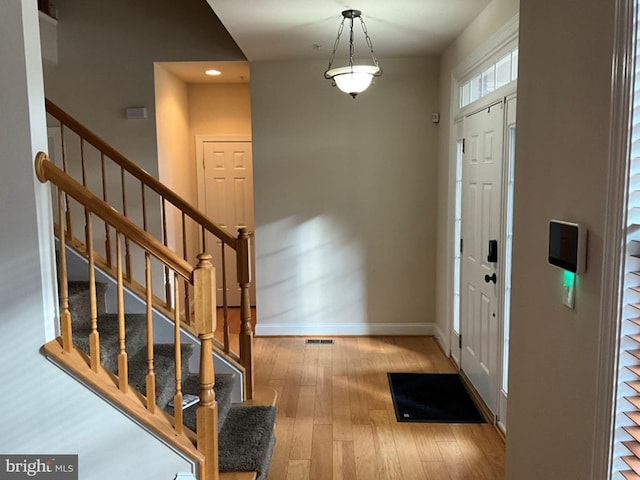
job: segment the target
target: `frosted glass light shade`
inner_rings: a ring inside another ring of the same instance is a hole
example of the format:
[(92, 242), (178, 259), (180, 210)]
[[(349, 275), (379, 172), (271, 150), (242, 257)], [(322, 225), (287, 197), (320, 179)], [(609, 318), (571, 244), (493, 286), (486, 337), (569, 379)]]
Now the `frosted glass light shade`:
[(336, 85), (340, 90), (353, 96), (354, 97), (369, 87), (372, 82), (373, 78), (380, 70), (379, 66), (363, 65), (356, 65), (352, 66), (348, 66), (335, 68), (327, 71), (325, 75), (334, 80)]

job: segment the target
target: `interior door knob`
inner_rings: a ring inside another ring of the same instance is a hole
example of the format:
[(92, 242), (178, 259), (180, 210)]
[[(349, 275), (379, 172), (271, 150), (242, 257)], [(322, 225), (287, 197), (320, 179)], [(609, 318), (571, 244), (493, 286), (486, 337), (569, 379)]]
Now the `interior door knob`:
[(486, 283), (488, 283), (492, 282), (495, 284), (497, 280), (497, 278), (496, 273), (493, 273), (490, 277), (488, 274), (484, 276), (484, 279)]

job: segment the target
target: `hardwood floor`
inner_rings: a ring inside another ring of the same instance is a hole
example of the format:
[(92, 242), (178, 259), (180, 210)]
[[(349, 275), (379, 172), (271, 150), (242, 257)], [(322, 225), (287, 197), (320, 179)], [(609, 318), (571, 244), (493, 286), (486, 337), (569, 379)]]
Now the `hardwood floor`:
[(417, 372), (455, 372), (431, 337), (334, 337), (335, 345), (306, 344), (302, 337), (257, 337), (255, 343), (256, 384), (273, 387), (278, 393), (277, 440), (268, 480), (343, 480), (498, 480), (504, 478), (504, 443), (490, 424), (453, 424), (397, 423), (385, 373), (392, 371)]

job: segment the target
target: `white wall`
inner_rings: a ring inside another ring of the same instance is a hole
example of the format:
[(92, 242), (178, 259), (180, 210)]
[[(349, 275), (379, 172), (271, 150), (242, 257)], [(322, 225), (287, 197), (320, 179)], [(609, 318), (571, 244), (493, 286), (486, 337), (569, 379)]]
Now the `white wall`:
[[(609, 412), (596, 410), (599, 335), (601, 326), (599, 318), (606, 195), (611, 97), (611, 71), (615, 1), (586, 0), (579, 3), (550, 0), (522, 0), (520, 12), (520, 52), (516, 149), (509, 405), (506, 457), (506, 475), (508, 479), (527, 480), (591, 479), (591, 462), (596, 418)], [(588, 265), (586, 273), (577, 277), (575, 310), (568, 309), (561, 304), (562, 272), (546, 262), (548, 221), (553, 218), (582, 222), (589, 228)]]
[(336, 89), (322, 76), (325, 66), (322, 62), (260, 62), (252, 64), (252, 101), (256, 234), (257, 334), (427, 333), (434, 318), (437, 125), (430, 123), (431, 112), (437, 110), (438, 70), (436, 58), (396, 58), (380, 60), (385, 72), (370, 89), (354, 99)]
[(0, 1), (0, 59), (4, 68), (0, 80), (0, 103), (3, 107), (0, 123), (0, 160), (5, 172), (0, 178), (2, 197), (0, 220), (6, 227), (0, 230), (0, 269), (4, 280), (0, 286), (0, 303), (3, 307), (0, 322), (0, 376), (3, 380), (0, 396), (2, 407), (0, 418), (4, 433), (0, 437), (0, 451), (4, 454), (79, 454), (79, 479), (145, 478), (172, 479), (177, 471), (191, 471), (190, 464), (115, 410), (44, 358), (39, 351), (41, 346), (55, 336), (56, 296), (53, 241), (48, 188), (36, 180), (33, 171), (33, 159), (37, 151), (46, 149), (47, 144), (36, 1)]
[(436, 320), (438, 327), (438, 334), (443, 334), (445, 338), (439, 337), (441, 343), (448, 350), (451, 313), (451, 300), (446, 293), (452, 284), (449, 268), (454, 255), (454, 244), (453, 231), (450, 226), (454, 217), (455, 165), (450, 162), (450, 128), (452, 108), (451, 101), (451, 87), (454, 69), (475, 52), (497, 31), (518, 13), (519, 0), (493, 0), (483, 11), (445, 51), (440, 60), (440, 76), (439, 83), (441, 120), (438, 139), (438, 184), (437, 257), (437, 275), (439, 280), (436, 284)]

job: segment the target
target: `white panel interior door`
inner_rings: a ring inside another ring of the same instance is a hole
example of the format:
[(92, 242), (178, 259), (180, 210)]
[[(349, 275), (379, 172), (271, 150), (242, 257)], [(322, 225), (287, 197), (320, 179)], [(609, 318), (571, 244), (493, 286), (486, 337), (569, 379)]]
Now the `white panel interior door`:
[[(251, 142), (237, 142), (203, 141), (202, 146), (202, 156), (204, 175), (204, 212), (216, 223), (229, 232), (233, 236), (237, 236), (238, 228), (247, 228), (250, 232), (254, 232), (252, 153)], [(229, 306), (240, 306), (240, 291), (237, 281), (235, 251), (226, 246), (225, 251), (227, 286), (227, 301)], [(223, 275), (221, 242), (216, 240), (215, 245), (207, 244), (207, 251), (212, 253), (216, 272), (217, 303), (220, 307), (223, 303)], [(252, 282), (250, 293), (251, 303), (255, 305), (255, 288)], [(210, 237), (207, 242), (214, 242)]]
[[(461, 367), (491, 411), (496, 413), (499, 376), (498, 360), (499, 344), (499, 299), (497, 262), (489, 260), (489, 242), (501, 239), (501, 227), (503, 152), (503, 113), (502, 102), (465, 118), (465, 145), (462, 163), (462, 215), (461, 296), (460, 323), (462, 339), (461, 354)], [(502, 261), (500, 255), (501, 249), (498, 243), (498, 261)]]

